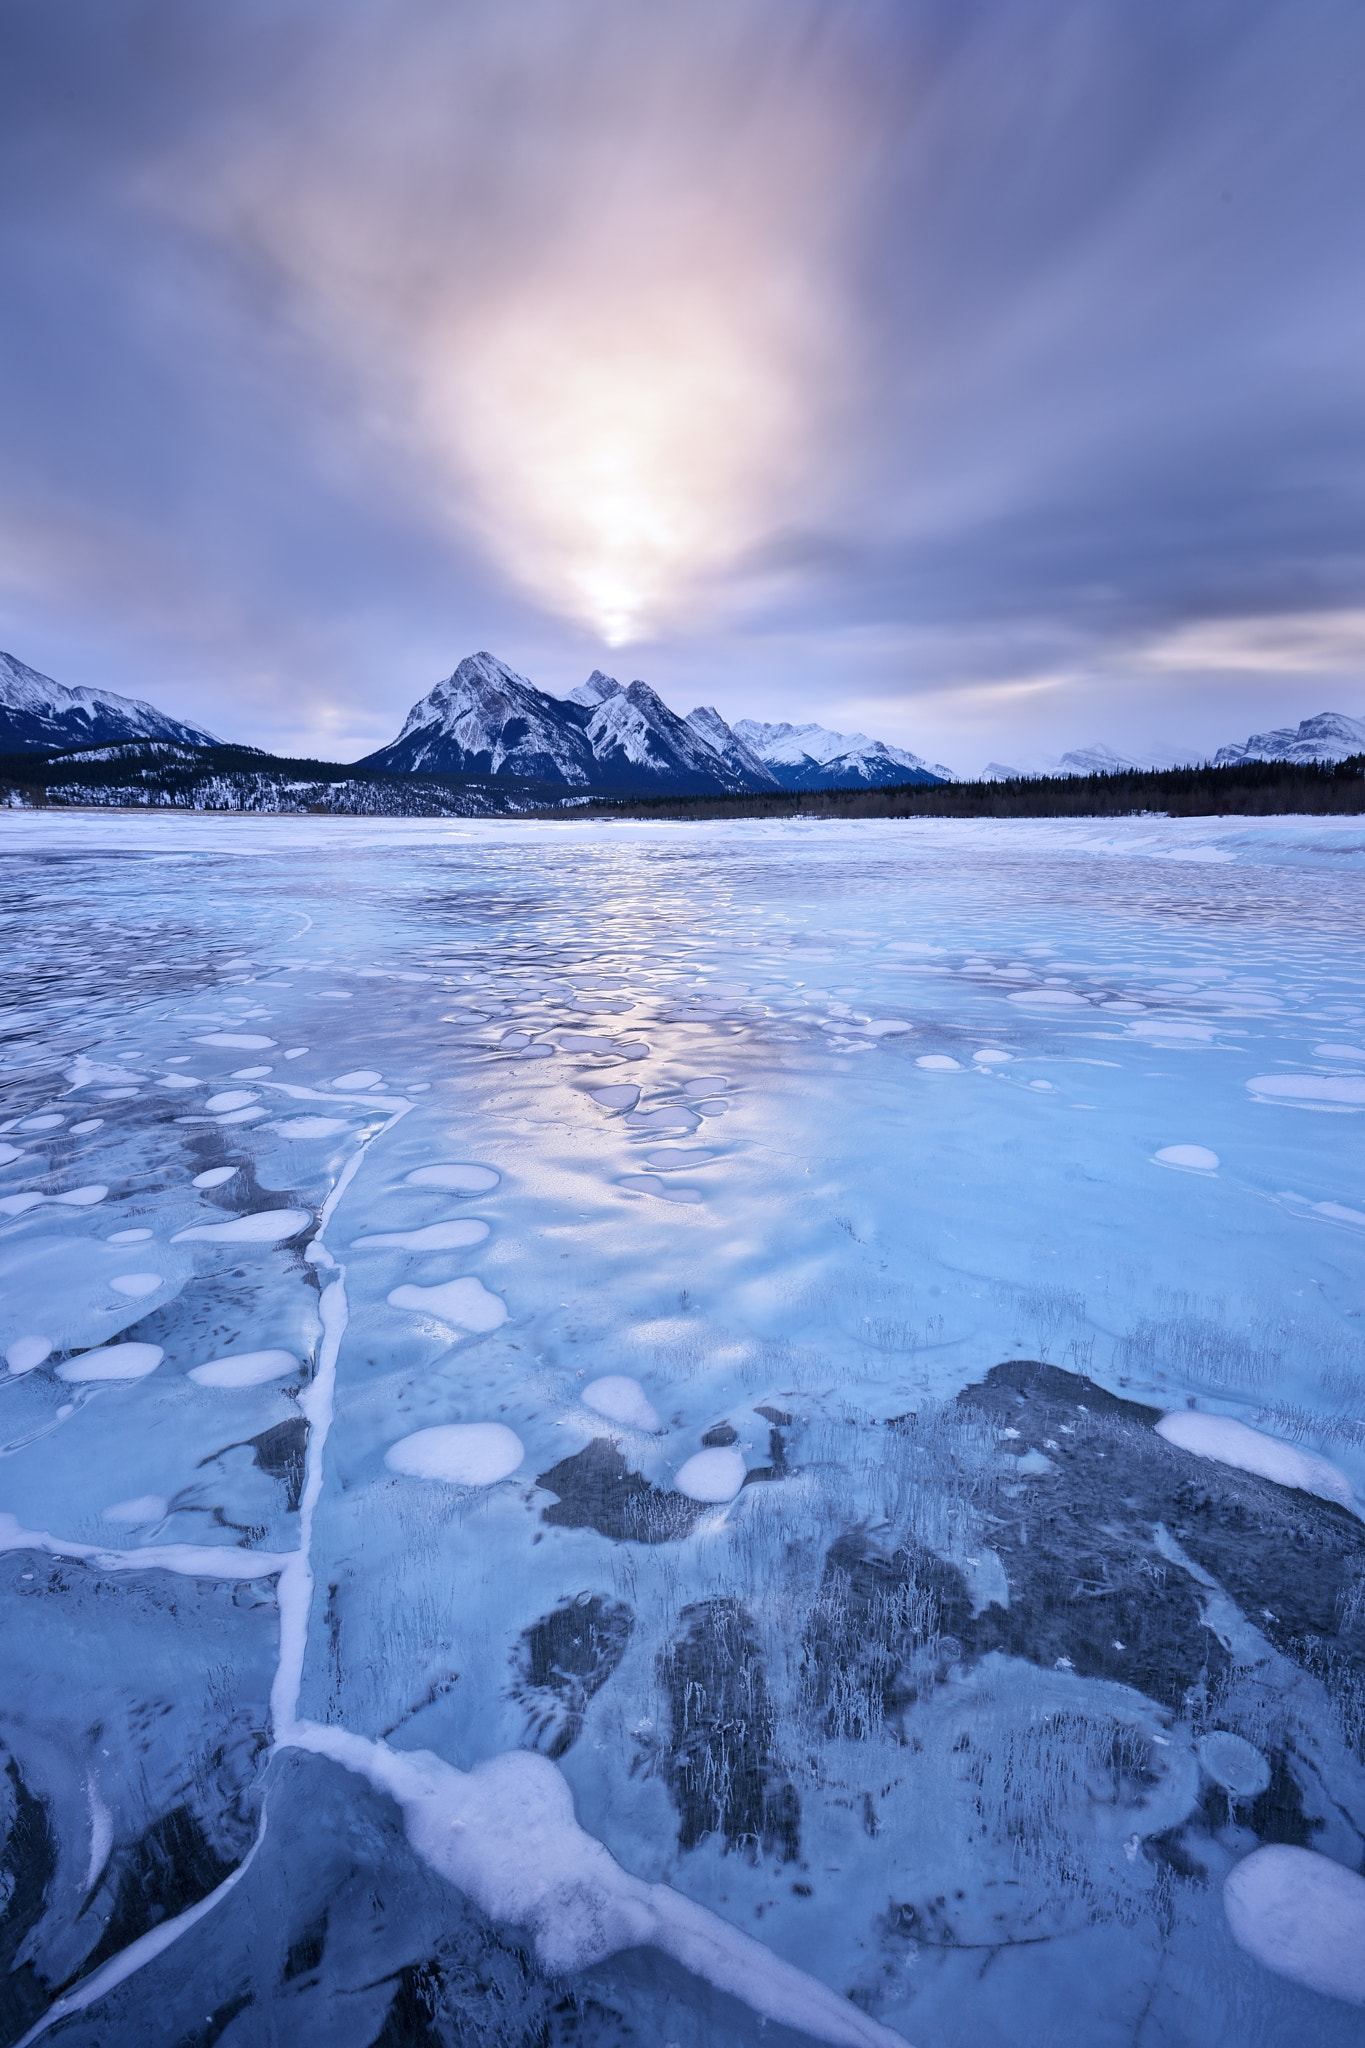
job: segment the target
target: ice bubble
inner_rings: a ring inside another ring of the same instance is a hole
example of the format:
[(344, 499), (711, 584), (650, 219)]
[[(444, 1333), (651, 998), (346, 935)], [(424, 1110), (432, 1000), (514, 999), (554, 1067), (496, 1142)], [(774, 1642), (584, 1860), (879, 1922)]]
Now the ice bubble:
[(96, 1206), (108, 1196), (108, 1187), (103, 1184), (89, 1184), (49, 1197), (50, 1201), (59, 1204), (76, 1207)]
[(508, 1312), (503, 1298), (486, 1289), (476, 1277), (466, 1277), (429, 1287), (407, 1284), (394, 1289), (386, 1298), (391, 1306), (419, 1311), (472, 1333), (484, 1333), (497, 1328), (507, 1319)]
[(1247, 1089), (1259, 1099), (1345, 1110), (1365, 1108), (1365, 1076), (1322, 1076), (1298, 1074), (1254, 1076), (1246, 1082)]
[(310, 1049), (307, 1047), (294, 1047), (285, 1050), (284, 1057), (288, 1060), (292, 1060), (305, 1055)]
[(280, 1134), (298, 1140), (319, 1139), (333, 1136), (347, 1129), (349, 1124), (343, 1119), (335, 1119), (317, 1116), (300, 1116), (275, 1123), (272, 1128)]
[(589, 1091), (593, 1100), (605, 1108), (617, 1110), (622, 1109), (631, 1110), (639, 1100), (640, 1090), (635, 1085), (620, 1084)]
[(684, 1083), (682, 1091), (685, 1096), (693, 1097), (718, 1093), (727, 1089), (729, 1080), (723, 1075), (708, 1075), (694, 1078)]
[(687, 1460), (677, 1474), (675, 1481), (676, 1490), (691, 1499), (702, 1502), (727, 1502), (737, 1495), (744, 1483), (746, 1470), (743, 1454), (736, 1448), (713, 1448), (701, 1451)]
[(142, 1298), (157, 1290), (164, 1284), (162, 1276), (155, 1273), (142, 1272), (118, 1276), (111, 1279), (109, 1285), (115, 1291), (129, 1298)]
[(1320, 1993), (1359, 2005), (1365, 2004), (1365, 1878), (1315, 1851), (1276, 1843), (1256, 1850), (1235, 1866), (1224, 1884), (1223, 1901), (1229, 1929), (1237, 1944), (1267, 1968)]
[(250, 1090), (232, 1090), (216, 1094), (207, 1099), (205, 1107), (208, 1112), (215, 1114), (239, 1109), (258, 1100), (256, 1093)]
[(902, 1020), (872, 1019), (857, 1028), (866, 1036), (875, 1038), (907, 1034), (915, 1028)]
[(521, 1052), (521, 1057), (525, 1059), (540, 1059), (553, 1056), (555, 1049), (552, 1045), (541, 1042), (527, 1044)]
[(385, 1233), (363, 1236), (353, 1241), (353, 1247), (367, 1246), (419, 1251), (451, 1250), (469, 1247), (486, 1239), (489, 1234), (489, 1224), (476, 1219), (455, 1219), (436, 1223), (407, 1232)]
[(95, 1091), (99, 1098), (108, 1101), (135, 1098), (139, 1093), (138, 1089), (131, 1087), (120, 1087), (118, 1088), (106, 1088)]
[(1142, 1012), (1145, 1007), (1142, 1003), (1126, 999), (1108, 999), (1100, 1006), (1107, 1011), (1123, 1014), (1134, 1014)]
[(1348, 1508), (1355, 1508), (1355, 1495), (1347, 1477), (1327, 1460), (1265, 1435), (1230, 1417), (1180, 1410), (1165, 1414), (1156, 1425), (1157, 1433), (1177, 1447), (1290, 1487), (1337, 1500)]
[(644, 1156), (647, 1165), (656, 1170), (681, 1169), (693, 1169), (712, 1161), (718, 1155), (706, 1149), (678, 1147), (668, 1150), (651, 1151)]
[(690, 1135), (696, 1129), (697, 1116), (693, 1108), (673, 1107), (631, 1114), (627, 1120), (631, 1128), (661, 1132), (673, 1130)]
[(221, 1186), (240, 1170), (234, 1166), (223, 1166), (206, 1170), (194, 1177), (191, 1184), (196, 1188), (205, 1189)]
[(302, 1209), (282, 1208), (242, 1215), (220, 1223), (191, 1226), (174, 1234), (170, 1242), (200, 1241), (240, 1243), (276, 1244), (294, 1236), (311, 1221), (311, 1212)]
[(613, 1041), (605, 1037), (582, 1033), (567, 1032), (559, 1034), (559, 1043), (562, 1049), (570, 1051), (588, 1051), (606, 1053), (614, 1051)]
[[(201, 1085), (199, 1079), (193, 1075), (174, 1073), (168, 1073), (162, 1077), (159, 1083), (160, 1087), (182, 1090), (195, 1088)], [(244, 1073), (253, 1073), (258, 1071), (269, 1072), (269, 1068), (261, 1070), (243, 1070)]]
[(700, 1190), (665, 1183), (653, 1174), (636, 1174), (622, 1177), (617, 1185), (631, 1191), (649, 1195), (666, 1201), (682, 1204), (699, 1204), (704, 1198)]
[(164, 1497), (149, 1494), (132, 1498), (115, 1503), (103, 1511), (102, 1519), (115, 1524), (133, 1526), (144, 1526), (157, 1523), (166, 1517), (168, 1503)]
[(509, 1428), (499, 1423), (437, 1425), (399, 1439), (386, 1453), (385, 1462), (389, 1469), (403, 1475), (461, 1485), (492, 1485), (519, 1469), (525, 1454), (521, 1439)]
[(65, 1122), (65, 1116), (55, 1113), (49, 1113), (29, 1117), (20, 1121), (17, 1128), (26, 1131), (41, 1131), (56, 1128)]
[(976, 1051), (973, 1056), (975, 1063), (982, 1066), (999, 1065), (1012, 1062), (1014, 1056), (1006, 1051), (993, 1048), (983, 1048)]
[(160, 1365), (164, 1357), (164, 1348), (154, 1344), (130, 1341), (88, 1351), (57, 1368), (58, 1376), (68, 1382), (135, 1380), (150, 1374)]
[(414, 1169), (404, 1176), (404, 1185), (435, 1189), (447, 1192), (469, 1194), (487, 1192), (498, 1185), (501, 1176), (497, 1171), (481, 1165), (461, 1162), (436, 1164)]
[(49, 1357), (54, 1347), (52, 1339), (43, 1335), (34, 1334), (19, 1337), (8, 1346), (5, 1356), (9, 1371), (13, 1374), (22, 1374), (34, 1369)]
[(1010, 992), (1007, 998), (1010, 1002), (1037, 1008), (1069, 1008), (1088, 1007), (1087, 999), (1076, 993), (1055, 988), (1030, 988)]
[(11, 1163), (24, 1155), (23, 1148), (6, 1143), (0, 1143), (0, 1165)]
[(111, 1234), (105, 1241), (111, 1244), (121, 1245), (150, 1240), (154, 1232), (146, 1228), (132, 1228)]
[(961, 1064), (954, 1058), (944, 1054), (931, 1054), (920, 1056), (916, 1060), (916, 1066), (931, 1071), (961, 1071)]
[(234, 1389), (262, 1385), (298, 1371), (300, 1363), (294, 1354), (280, 1349), (268, 1349), (218, 1358), (190, 1368), (187, 1377), (204, 1387)]
[(105, 1120), (101, 1118), (84, 1119), (70, 1126), (72, 1134), (85, 1135), (92, 1133), (102, 1127)]
[(1314, 1057), (1322, 1059), (1341, 1059), (1365, 1062), (1365, 1048), (1343, 1044), (1320, 1044), (1314, 1048)]
[(216, 1032), (198, 1037), (195, 1042), (203, 1045), (222, 1048), (248, 1050), (264, 1050), (274, 1046), (277, 1042), (268, 1036), (256, 1034), (240, 1034)]
[(1044, 1079), (1035, 1079), (1029, 1083), (1030, 1088), (1039, 1092), (1054, 1092), (1052, 1083)]
[(518, 1050), (527, 1046), (530, 1042), (529, 1033), (517, 1030), (511, 1030), (503, 1034), (500, 1040), (500, 1044), (503, 1049)]
[(1245, 1739), (1225, 1730), (1212, 1730), (1195, 1743), (1199, 1760), (1209, 1777), (1239, 1800), (1253, 1799), (1269, 1786), (1271, 1775), (1269, 1764), (1261, 1752)]
[(651, 1433), (659, 1431), (662, 1427), (661, 1420), (637, 1380), (625, 1375), (608, 1375), (588, 1383), (583, 1389), (580, 1397), (584, 1406), (594, 1413), (624, 1426)]
[(1219, 1168), (1220, 1160), (1216, 1153), (1204, 1147), (1190, 1144), (1180, 1144), (1159, 1149), (1154, 1156), (1156, 1161), (1164, 1165), (1189, 1170), (1211, 1172)]
[(46, 1199), (42, 1193), (36, 1190), (0, 1198), (0, 1214), (15, 1216), (23, 1213), (32, 1208), (42, 1204)]
[(369, 1089), (382, 1081), (382, 1074), (376, 1070), (360, 1069), (351, 1071), (335, 1078), (331, 1085), (336, 1088), (351, 1089)]
[[(266, 1065), (257, 1065), (233, 1071), (231, 1078), (238, 1080), (256, 1080), (269, 1076), (273, 1071), (273, 1067)], [(192, 1077), (168, 1077), (174, 1081), (181, 1084)]]

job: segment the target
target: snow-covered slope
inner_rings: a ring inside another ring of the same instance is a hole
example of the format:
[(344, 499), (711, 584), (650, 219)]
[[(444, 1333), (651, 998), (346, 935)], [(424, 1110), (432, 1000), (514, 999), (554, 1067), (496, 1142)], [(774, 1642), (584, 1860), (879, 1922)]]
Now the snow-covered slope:
[(1214, 758), (1215, 766), (1234, 766), (1251, 760), (1281, 760), (1294, 763), (1337, 762), (1365, 751), (1365, 721), (1338, 713), (1326, 712), (1304, 720), (1295, 728), (1284, 728), (1250, 736), (1245, 743), (1221, 748)]
[(0, 752), (47, 751), (141, 739), (169, 740), (194, 745), (218, 745), (215, 736), (165, 715), (150, 704), (105, 691), (66, 686), (32, 669), (9, 654), (0, 651)]
[(548, 696), (487, 651), (466, 657), (452, 674), (412, 707), (396, 742), (366, 757), (358, 766), (400, 772), (488, 774), (515, 776), (586, 787), (596, 779), (596, 765), (585, 731), (585, 709)]
[(813, 724), (794, 726), (789, 723), (768, 724), (746, 719), (735, 722), (734, 733), (769, 768), (781, 786), (794, 790), (863, 785), (877, 787), (908, 783), (928, 783), (953, 780), (951, 771), (939, 765), (930, 765), (912, 753), (860, 734), (844, 735)]
[(595, 778), (601, 787), (653, 787), (679, 794), (740, 793), (754, 786), (746, 772), (734, 770), (688, 722), (673, 712), (646, 683), (638, 680), (603, 697), (587, 726), (587, 735), (597, 765)]
[(701, 706), (689, 713), (686, 722), (690, 727), (733, 774), (744, 779), (747, 787), (755, 790), (781, 788), (778, 778), (761, 759), (729, 726), (714, 707)]

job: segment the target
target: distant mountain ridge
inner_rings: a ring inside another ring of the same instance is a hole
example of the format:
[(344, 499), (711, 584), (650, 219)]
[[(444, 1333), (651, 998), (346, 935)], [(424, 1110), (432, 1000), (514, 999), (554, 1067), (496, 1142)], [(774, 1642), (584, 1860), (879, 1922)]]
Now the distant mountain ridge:
[(1214, 757), (1214, 766), (1237, 766), (1252, 760), (1281, 760), (1301, 764), (1313, 762), (1337, 762), (1365, 752), (1365, 721), (1328, 711), (1301, 721), (1297, 728), (1284, 728), (1250, 736), (1245, 743), (1222, 748)]
[(944, 782), (954, 780), (953, 771), (941, 765), (931, 765), (915, 754), (861, 734), (845, 735), (814, 724), (795, 726), (789, 723), (768, 724), (741, 718), (732, 731), (769, 769), (780, 786), (790, 790)]
[(65, 749), (147, 739), (174, 741), (194, 745), (217, 745), (215, 736), (164, 714), (148, 703), (105, 691), (61, 684), (0, 651), (0, 752), (16, 753)]

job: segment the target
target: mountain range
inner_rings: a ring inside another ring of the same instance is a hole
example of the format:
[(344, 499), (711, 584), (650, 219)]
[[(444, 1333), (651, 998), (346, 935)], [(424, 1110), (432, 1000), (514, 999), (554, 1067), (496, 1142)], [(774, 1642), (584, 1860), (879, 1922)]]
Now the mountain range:
[[(641, 680), (625, 686), (598, 670), (563, 698), (542, 690), (487, 651), (468, 656), (411, 709), (397, 738), (353, 766), (380, 775), (463, 777), (571, 798), (574, 794), (700, 796), (941, 784), (957, 780), (950, 769), (863, 734), (840, 734), (815, 724), (765, 723), (741, 718), (731, 727), (713, 706), (699, 706), (682, 718)], [(214, 735), (162, 713), (151, 704), (105, 691), (67, 687), (0, 652), (0, 754), (45, 753), (149, 741), (221, 749)], [(1235, 767), (1252, 761), (1337, 762), (1365, 751), (1365, 720), (1323, 712), (1293, 727), (1262, 733), (1218, 750), (1213, 765)], [(1031, 773), (1080, 776), (1178, 764), (1178, 756), (1135, 761), (1101, 745), (1074, 750), (1031, 771), (991, 762), (985, 779), (1008, 779)]]

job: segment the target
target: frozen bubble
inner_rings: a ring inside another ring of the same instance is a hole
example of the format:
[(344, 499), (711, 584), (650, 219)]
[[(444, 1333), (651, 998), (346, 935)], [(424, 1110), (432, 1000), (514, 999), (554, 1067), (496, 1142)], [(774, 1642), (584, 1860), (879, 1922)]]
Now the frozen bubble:
[(357, 1069), (334, 1078), (331, 1085), (336, 1088), (353, 1089), (368, 1089), (379, 1083), (383, 1077), (379, 1071), (367, 1069)]
[(1100, 1006), (1107, 1011), (1122, 1014), (1134, 1014), (1142, 1012), (1145, 1007), (1142, 1003), (1126, 999), (1108, 999)]
[(420, 1251), (450, 1250), (469, 1247), (486, 1239), (489, 1234), (489, 1224), (477, 1219), (457, 1219), (436, 1223), (407, 1232), (385, 1233), (363, 1236), (353, 1241), (353, 1247), (367, 1246)]
[(105, 1120), (101, 1118), (93, 1118), (80, 1121), (71, 1126), (72, 1133), (78, 1135), (87, 1135), (101, 1128)]
[(135, 1098), (139, 1093), (138, 1089), (131, 1087), (102, 1088), (96, 1091), (99, 1099), (110, 1101)]
[(154, 1232), (147, 1228), (132, 1228), (111, 1234), (105, 1241), (111, 1245), (121, 1245), (150, 1240)]
[(443, 1424), (416, 1432), (391, 1445), (384, 1460), (390, 1470), (403, 1475), (461, 1485), (492, 1485), (518, 1469), (524, 1458), (524, 1445), (511, 1429), (500, 1423)]
[(1365, 1062), (1365, 1048), (1350, 1045), (1333, 1043), (1317, 1045), (1314, 1049), (1314, 1057), (1322, 1059), (1339, 1059)]
[(111, 1279), (109, 1285), (115, 1291), (129, 1298), (142, 1298), (157, 1290), (164, 1284), (162, 1276), (155, 1273), (142, 1272), (118, 1276)]
[[(273, 1067), (266, 1065), (257, 1065), (234, 1071), (230, 1078), (238, 1080), (256, 1080), (269, 1076), (273, 1071)], [(168, 1077), (174, 1081), (182, 1083), (192, 1077)]]
[(298, 1234), (311, 1220), (311, 1212), (303, 1209), (281, 1208), (242, 1215), (220, 1223), (191, 1226), (174, 1234), (170, 1242), (201, 1241), (232, 1243), (277, 1244)]
[(666, 1201), (682, 1204), (699, 1204), (704, 1198), (700, 1190), (667, 1183), (652, 1174), (635, 1174), (622, 1177), (617, 1184), (630, 1191), (650, 1195)]
[(135, 1497), (115, 1503), (103, 1510), (102, 1519), (113, 1524), (131, 1526), (145, 1526), (157, 1523), (166, 1517), (168, 1502), (163, 1496), (149, 1495)]
[(583, 1389), (580, 1397), (584, 1406), (594, 1413), (624, 1426), (651, 1433), (659, 1431), (662, 1427), (661, 1420), (637, 1380), (625, 1375), (607, 1375), (589, 1383)]
[(55, 1128), (66, 1122), (63, 1114), (47, 1113), (29, 1117), (20, 1121), (17, 1128), (26, 1131), (41, 1131)]
[(685, 1096), (691, 1097), (714, 1094), (724, 1091), (728, 1086), (728, 1078), (720, 1075), (708, 1075), (694, 1078), (684, 1083), (682, 1091)]
[[(189, 1074), (169, 1073), (162, 1077), (158, 1085), (164, 1088), (181, 1090), (197, 1088), (201, 1084), (198, 1077)], [(251, 1073), (260, 1071), (269, 1072), (268, 1068), (263, 1070), (242, 1070)]]
[(640, 1091), (637, 1086), (626, 1084), (619, 1084), (589, 1091), (593, 1100), (605, 1108), (617, 1110), (624, 1109), (632, 1109), (639, 1099)]
[(1324, 1995), (1365, 2006), (1365, 1878), (1318, 1852), (1280, 1843), (1258, 1848), (1234, 1867), (1224, 1884), (1223, 1901), (1229, 1929), (1238, 1945), (1269, 1969)]
[(1353, 1488), (1343, 1472), (1326, 1460), (1266, 1435), (1230, 1417), (1179, 1409), (1163, 1416), (1156, 1426), (1157, 1433), (1169, 1442), (1192, 1453), (1252, 1473), (1282, 1485), (1334, 1499), (1350, 1509), (1356, 1505)]
[(216, 1032), (197, 1037), (195, 1042), (203, 1045), (222, 1048), (246, 1050), (264, 1050), (272, 1047), (277, 1043), (272, 1038), (258, 1034), (240, 1034)]
[(693, 1169), (712, 1161), (718, 1155), (706, 1149), (678, 1147), (668, 1150), (653, 1151), (644, 1155), (646, 1164), (654, 1170)]
[(29, 1191), (28, 1192), (0, 1198), (0, 1214), (15, 1216), (21, 1214), (32, 1208), (42, 1204), (46, 1199), (41, 1192)]
[(8, 1164), (25, 1155), (23, 1149), (8, 1143), (0, 1143), (0, 1165)]
[(1164, 1041), (1172, 1042), (1206, 1043), (1213, 1041), (1216, 1027), (1191, 1020), (1163, 1018), (1143, 1018), (1131, 1024), (1128, 1028), (1131, 1034), (1137, 1038), (1151, 1040), (1159, 1044)]
[(57, 1368), (58, 1377), (69, 1382), (133, 1380), (142, 1378), (154, 1371), (164, 1359), (164, 1349), (158, 1345), (130, 1341), (88, 1351)]
[(1089, 1007), (1086, 998), (1074, 992), (1055, 988), (1043, 988), (1039, 987), (1013, 991), (1006, 997), (1010, 1002), (1036, 1008), (1070, 1008)]
[(1054, 1092), (1053, 1084), (1044, 1079), (1035, 1079), (1029, 1083), (1030, 1088), (1039, 1092)]
[(1010, 1053), (999, 1049), (987, 1047), (977, 1050), (973, 1056), (976, 1063), (983, 1066), (1000, 1065), (1011, 1062), (1014, 1056)]
[(75, 1207), (85, 1207), (97, 1205), (107, 1197), (109, 1190), (105, 1184), (89, 1184), (49, 1197), (50, 1202)]
[(736, 1448), (710, 1448), (695, 1454), (684, 1463), (675, 1479), (676, 1490), (693, 1500), (712, 1503), (727, 1502), (737, 1495), (744, 1483), (746, 1469), (742, 1453)]
[(484, 1287), (476, 1277), (466, 1277), (429, 1287), (410, 1284), (401, 1286), (390, 1292), (387, 1299), (391, 1306), (413, 1310), (430, 1315), (455, 1327), (474, 1333), (484, 1333), (497, 1328), (507, 1319), (508, 1312), (504, 1300)]
[(240, 1170), (234, 1166), (223, 1166), (207, 1170), (193, 1177), (192, 1184), (195, 1188), (206, 1189), (221, 1186)]
[(293, 1047), (285, 1050), (284, 1055), (285, 1059), (292, 1060), (305, 1055), (310, 1049), (307, 1047)]
[(902, 1020), (882, 1019), (872, 1019), (861, 1025), (856, 1027), (863, 1035), (876, 1038), (906, 1034), (912, 1031), (913, 1027)]
[(1215, 1171), (1220, 1165), (1219, 1155), (1205, 1147), (1191, 1144), (1179, 1144), (1159, 1149), (1154, 1155), (1156, 1161), (1164, 1165), (1189, 1170), (1209, 1172)]
[(246, 1388), (266, 1384), (299, 1371), (299, 1361), (295, 1355), (282, 1349), (268, 1349), (221, 1357), (191, 1368), (186, 1376), (201, 1386), (226, 1389)]
[(917, 1057), (916, 1064), (920, 1068), (931, 1071), (961, 1071), (961, 1064), (954, 1058), (944, 1054), (930, 1054)]
[(7, 1366), (12, 1374), (26, 1373), (44, 1362), (50, 1355), (54, 1347), (51, 1339), (45, 1335), (33, 1334), (17, 1338), (8, 1347), (5, 1354)]
[(1255, 1798), (1268, 1787), (1272, 1774), (1264, 1755), (1248, 1741), (1228, 1731), (1212, 1730), (1196, 1742), (1196, 1750), (1203, 1768), (1212, 1779), (1239, 1800)]
[(1247, 1089), (1260, 1099), (1303, 1104), (1310, 1107), (1347, 1110), (1365, 1108), (1365, 1076), (1321, 1076), (1297, 1074), (1253, 1077), (1246, 1082)]
[(221, 1125), (233, 1125), (259, 1119), (269, 1112), (262, 1106), (238, 1108), (217, 1117), (216, 1121)]
[(404, 1176), (404, 1185), (467, 1194), (487, 1192), (498, 1185), (501, 1176), (497, 1171), (479, 1164), (452, 1161), (413, 1169)]
[(230, 1090), (211, 1096), (205, 1103), (206, 1110), (215, 1114), (239, 1109), (259, 1099), (253, 1090)]
[(345, 1119), (336, 1119), (317, 1116), (300, 1116), (275, 1123), (273, 1127), (279, 1134), (298, 1140), (329, 1138), (349, 1128)]

